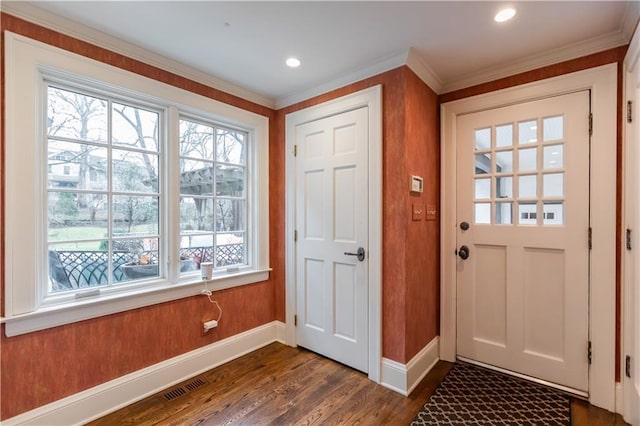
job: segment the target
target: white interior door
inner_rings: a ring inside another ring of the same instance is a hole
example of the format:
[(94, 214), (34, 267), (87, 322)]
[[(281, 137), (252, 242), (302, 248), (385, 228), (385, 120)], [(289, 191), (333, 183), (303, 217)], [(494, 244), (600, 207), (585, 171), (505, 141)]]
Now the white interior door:
[(457, 125), (457, 238), (459, 255), (457, 269), (457, 352), (458, 356), (570, 388), (581, 393), (588, 393), (589, 219), (589, 91), (574, 93), (461, 116)]
[[(295, 136), (297, 149), (296, 164), (296, 269), (297, 319), (296, 338), (299, 345), (362, 371), (368, 372), (368, 278), (367, 274), (368, 228), (368, 107), (358, 109), (296, 126)], [(351, 255), (359, 252), (364, 250), (364, 256)]]
[(625, 133), (625, 195), (624, 199), (625, 209), (625, 230), (628, 234), (624, 254), (623, 333), (622, 375), (624, 387), (624, 407), (623, 414), (626, 421), (633, 425), (640, 425), (640, 261), (640, 151), (639, 147), (640, 139), (640, 53), (640, 34), (637, 31), (626, 58), (627, 71), (625, 76), (626, 100), (631, 102), (631, 107), (626, 118)]

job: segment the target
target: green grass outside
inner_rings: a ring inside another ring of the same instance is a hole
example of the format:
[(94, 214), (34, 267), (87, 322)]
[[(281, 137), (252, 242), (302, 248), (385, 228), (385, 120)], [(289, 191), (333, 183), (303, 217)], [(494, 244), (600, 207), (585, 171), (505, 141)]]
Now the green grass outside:
[[(55, 247), (59, 250), (88, 250), (86, 251), (100, 250), (100, 245), (101, 241), (89, 241), (61, 243), (56, 243), (58, 241), (81, 240), (99, 240), (104, 239), (107, 232), (106, 227), (84, 226), (78, 226), (74, 227), (70, 227), (49, 229), (49, 241), (56, 244)], [(131, 233), (148, 233), (152, 234), (156, 232), (153, 225), (145, 224), (141, 224), (132, 226)], [(122, 232), (126, 232), (126, 229), (115, 229), (116, 234)]]

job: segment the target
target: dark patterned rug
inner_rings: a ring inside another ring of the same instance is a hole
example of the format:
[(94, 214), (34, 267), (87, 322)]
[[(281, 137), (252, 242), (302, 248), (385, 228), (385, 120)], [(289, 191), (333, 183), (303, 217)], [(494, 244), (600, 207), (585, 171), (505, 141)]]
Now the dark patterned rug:
[(461, 362), (457, 362), (411, 423), (412, 426), (429, 425), (565, 425), (571, 426), (571, 410), (569, 397), (555, 390), (533, 383)]

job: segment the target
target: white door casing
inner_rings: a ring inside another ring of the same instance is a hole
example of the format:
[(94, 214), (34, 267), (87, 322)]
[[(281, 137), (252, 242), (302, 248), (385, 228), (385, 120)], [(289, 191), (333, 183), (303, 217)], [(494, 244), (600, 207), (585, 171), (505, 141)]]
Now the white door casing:
[(591, 221), (593, 240), (591, 259), (598, 259), (590, 264), (590, 288), (589, 327), (592, 346), (592, 363), (590, 368), (589, 397), (591, 403), (611, 411), (615, 409), (615, 287), (616, 148), (617, 64), (610, 64), (557, 77), (447, 103), (441, 106), (441, 174), (442, 178), (441, 193), (442, 220), (441, 225), (441, 316), (440, 357), (445, 360), (454, 361), (457, 354), (456, 339), (456, 303), (457, 299), (456, 278), (457, 257), (455, 253), (457, 234), (456, 222), (457, 148), (457, 120), (461, 115), (584, 90), (591, 90), (591, 101), (593, 117), (593, 133), (591, 139), (591, 175), (590, 198), (595, 205), (591, 207)]
[[(296, 229), (299, 243), (303, 237), (303, 231), (296, 216), (304, 211), (297, 209), (300, 191), (304, 190), (303, 183), (297, 177), (299, 173), (304, 174), (304, 168), (299, 170), (299, 159), (305, 148), (297, 147), (298, 157), (294, 156), (294, 147), (296, 143), (296, 135), (305, 129), (312, 130), (314, 125), (325, 119), (331, 121), (333, 117), (363, 114), (366, 118), (366, 128), (367, 140), (364, 146), (368, 163), (359, 179), (364, 179), (368, 187), (364, 195), (365, 205), (359, 210), (365, 217), (365, 240), (369, 240), (367, 246), (346, 238), (339, 238), (352, 242), (337, 241), (332, 249), (319, 249), (332, 255), (337, 264), (328, 268), (331, 278), (335, 276), (334, 270), (338, 272), (338, 276), (349, 277), (352, 273), (368, 279), (365, 304), (366, 308), (365, 326), (366, 344), (365, 358), (369, 379), (380, 382), (381, 354), (381, 279), (382, 187), (382, 86), (376, 86), (371, 88), (318, 105), (288, 114), (286, 118), (286, 270), (286, 343), (295, 347), (298, 343), (309, 346), (308, 342), (301, 340), (294, 324), (294, 316), (298, 313), (298, 329), (305, 321), (300, 315), (307, 299), (297, 290), (304, 287), (298, 282), (307, 278), (313, 281), (319, 277), (315, 274), (305, 274), (305, 269), (298, 267), (298, 244), (293, 240)], [(314, 242), (312, 237), (306, 246), (302, 244), (302, 255), (309, 255), (311, 269), (319, 266), (318, 257), (310, 254), (322, 244), (310, 244)], [(343, 255), (345, 251), (354, 252), (361, 245), (366, 249), (366, 260), (360, 263), (355, 257)], [(333, 175), (347, 182), (351, 179), (351, 169), (343, 164)], [(349, 222), (339, 223), (339, 229), (335, 230), (336, 221), (324, 222), (331, 232), (345, 233)], [(324, 186), (326, 190), (332, 190), (325, 180), (310, 177), (309, 184)], [(342, 190), (342, 195), (337, 198), (338, 204), (351, 202)], [(337, 334), (345, 335), (337, 338), (347, 342), (348, 330), (344, 329)], [(320, 200), (317, 196), (306, 200), (312, 203)], [(344, 292), (348, 286), (342, 286), (337, 290)], [(321, 209), (332, 204), (323, 202)], [(321, 329), (317, 324), (312, 324), (312, 328)], [(332, 323), (334, 318), (330, 313), (328, 318)], [(354, 226), (361, 221), (356, 217)], [(349, 316), (340, 318), (347, 321)], [(317, 170), (310, 166), (309, 171)]]
[(463, 115), (457, 121), (458, 148), (457, 223), (468, 222), (469, 228), (458, 230), (458, 247), (468, 247), (469, 258), (458, 259), (457, 290), (458, 356), (555, 384), (586, 397), (588, 389), (588, 274), (589, 256), (588, 241), (589, 215), (588, 183), (589, 177), (589, 90)]
[[(362, 108), (298, 125), (296, 129), (296, 180), (297, 184), (296, 199), (297, 208), (296, 219), (297, 241), (296, 245), (297, 319), (296, 338), (299, 345), (364, 372), (368, 372), (368, 281), (367, 277), (368, 217), (366, 213), (368, 192), (367, 171), (367, 127), (368, 107)], [(352, 255), (360, 248), (365, 252), (361, 258)]]
[[(630, 117), (624, 117), (624, 198), (624, 211), (623, 236), (628, 231), (629, 242), (623, 241), (623, 311), (623, 340), (621, 357), (623, 390), (622, 413), (625, 421), (633, 425), (640, 425), (640, 237), (640, 147), (640, 32), (636, 31), (625, 58), (625, 101), (631, 101)], [(627, 375), (627, 361), (629, 370)]]

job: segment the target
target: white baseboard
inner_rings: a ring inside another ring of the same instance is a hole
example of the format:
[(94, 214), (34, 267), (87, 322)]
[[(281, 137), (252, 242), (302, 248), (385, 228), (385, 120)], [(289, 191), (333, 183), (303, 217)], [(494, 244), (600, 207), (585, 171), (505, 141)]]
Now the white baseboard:
[(624, 394), (623, 383), (619, 382), (616, 382), (615, 391), (615, 412), (620, 414), (624, 416)]
[(22, 414), (3, 421), (2, 425), (69, 425), (84, 424), (133, 403), (190, 378), (276, 341), (284, 342), (285, 326), (280, 320), (269, 323), (137, 371)]
[(389, 359), (383, 358), (382, 361), (381, 382), (380, 384), (403, 395), (408, 396), (439, 360), (439, 337), (437, 336), (428, 344), (405, 365)]

